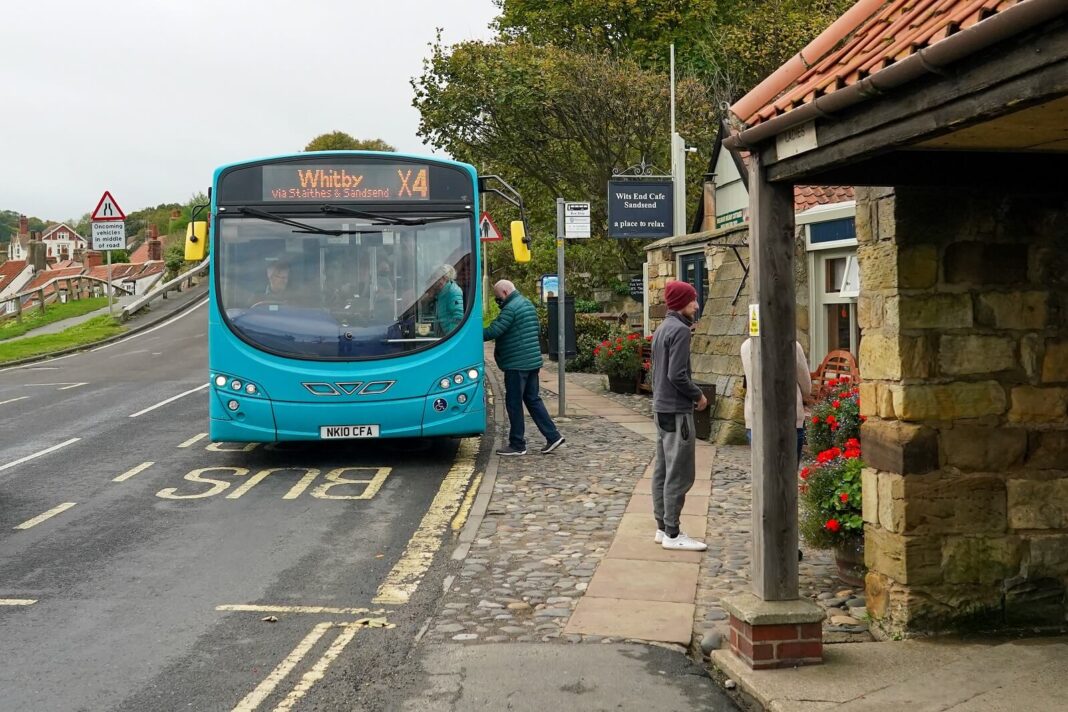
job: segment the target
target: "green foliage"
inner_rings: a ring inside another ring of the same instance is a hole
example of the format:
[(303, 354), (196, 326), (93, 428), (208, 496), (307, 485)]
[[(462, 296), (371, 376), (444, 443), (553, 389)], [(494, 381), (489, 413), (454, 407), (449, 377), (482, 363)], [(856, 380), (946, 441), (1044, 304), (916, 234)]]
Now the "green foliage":
[(817, 453), (815, 465), (801, 469), (799, 531), (807, 543), (818, 548), (830, 548), (863, 537), (861, 485), (861, 445), (859, 437), (862, 418), (859, 414), (859, 391), (848, 380), (840, 381), (833, 380), (828, 383), (830, 390), (813, 408), (813, 414), (806, 426), (810, 449)]
[(495, 300), (491, 299), (486, 302), (486, 312), (483, 317), (483, 324), (484, 328), (488, 327), (491, 322), (499, 315), (500, 309)]
[(574, 372), (598, 372), (597, 366), (595, 361), (594, 350), (598, 346), (613, 333), (613, 327), (610, 322), (584, 314), (576, 314), (576, 356), (567, 362), (567, 369)]
[(24, 309), (21, 324), (12, 315), (0, 323), (0, 340), (10, 339), (24, 334), (39, 327), (65, 319), (82, 315), (107, 306), (108, 301), (107, 297), (96, 297), (88, 299), (72, 300), (65, 303), (56, 303), (46, 306), (44, 314), (38, 308)]
[(164, 261), (167, 272), (166, 277), (167, 280), (172, 279), (178, 275), (183, 269), (186, 263), (184, 249), (184, 245), (175, 245), (167, 249), (164, 255)]
[(595, 347), (593, 351), (598, 371), (611, 377), (624, 378), (636, 378), (643, 369), (643, 361), (641, 355), (642, 347), (645, 342), (639, 334), (634, 333), (622, 334), (605, 340)]
[(303, 150), (308, 151), (359, 150), (365, 150), (389, 152), (395, 152), (396, 148), (382, 140), (377, 138), (360, 140), (342, 131), (336, 131), (316, 136)]
[(574, 303), (574, 309), (577, 314), (585, 313), (585, 314), (601, 312), (600, 304), (597, 301), (584, 299), (576, 299)]
[(864, 419), (859, 412), (859, 389), (846, 380), (833, 380), (828, 382), (829, 393), (813, 406), (812, 415), (806, 424), (806, 437), (811, 451), (818, 453), (835, 446), (842, 447), (849, 439), (858, 439), (860, 435), (860, 427)]
[[(129, 252), (126, 250), (111, 250), (111, 264), (126, 263), (130, 262)], [(107, 259), (106, 256), (104, 259), (106, 264)]]
[[(669, 165), (669, 83), (665, 73), (644, 69), (632, 59), (582, 53), (568, 48), (533, 45), (524, 40), (492, 43), (466, 42), (448, 48), (436, 43), (421, 75), (412, 82), (421, 119), (419, 134), (432, 146), (479, 167), (481, 172), (501, 174), (523, 195), (528, 211), (527, 231), (532, 241), (532, 262), (515, 266), (507, 243), (489, 247), (492, 265), (507, 265), (507, 276), (527, 294), (535, 294), (537, 278), (555, 271), (555, 197), (591, 200), (593, 238), (567, 244), (568, 273), (577, 276), (568, 292), (579, 298), (591, 298), (592, 290), (608, 284), (619, 272), (636, 272), (644, 261), (643, 241), (605, 239), (607, 225), (606, 186), (612, 174), (644, 159), (666, 170)], [(699, 82), (684, 78), (677, 87), (679, 129), (694, 146), (711, 148), (716, 112), (708, 93)], [(689, 189), (696, 200), (703, 169), (707, 163), (707, 148), (704, 155), (691, 156)], [(498, 201), (486, 205), (500, 224), (519, 217)]]
[(53, 353), (76, 347), (94, 343), (123, 332), (125, 328), (111, 316), (102, 315), (58, 333), (33, 336), (0, 344), (0, 364), (35, 356)]
[(863, 536), (862, 500), (861, 489), (863, 463), (860, 457), (859, 442), (858, 447), (845, 450), (835, 448), (822, 452), (816, 465), (801, 469), (799, 532), (808, 544), (817, 548), (832, 548)]
[(669, 61), (669, 44), (676, 42), (677, 63), (681, 65), (691, 62), (685, 53), (696, 46), (708, 19), (716, 16), (717, 0), (557, 0), (496, 0), (501, 13), (494, 24), (503, 41), (525, 40), (539, 46), (555, 45), (593, 54), (606, 53), (635, 59), (643, 67), (667, 68)]

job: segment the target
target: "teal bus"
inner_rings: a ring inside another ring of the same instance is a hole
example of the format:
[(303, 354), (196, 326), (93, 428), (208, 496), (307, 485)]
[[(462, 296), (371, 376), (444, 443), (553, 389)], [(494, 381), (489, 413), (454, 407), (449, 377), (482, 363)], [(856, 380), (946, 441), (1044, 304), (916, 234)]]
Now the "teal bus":
[[(210, 437), (213, 441), (262, 442), (476, 435), (484, 432), (486, 422), (482, 330), (481, 260), (478, 228), (480, 191), (498, 193), (522, 209), (518, 196), (487, 185), (469, 164), (394, 153), (339, 151), (295, 154), (226, 165), (214, 172), (208, 221), (189, 224), (185, 258), (202, 261), (210, 243), (208, 343)], [(530, 259), (521, 220), (512, 224), (512, 243), (519, 261)]]

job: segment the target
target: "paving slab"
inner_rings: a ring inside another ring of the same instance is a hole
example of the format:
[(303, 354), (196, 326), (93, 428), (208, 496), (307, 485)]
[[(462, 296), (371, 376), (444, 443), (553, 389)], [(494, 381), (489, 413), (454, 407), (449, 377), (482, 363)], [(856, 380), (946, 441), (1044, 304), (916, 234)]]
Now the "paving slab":
[(696, 590), (699, 568), (698, 563), (665, 562), (618, 559), (607, 559), (601, 562), (585, 594), (594, 597), (687, 603), (693, 603)]
[(604, 559), (629, 559), (649, 561), (680, 562), (699, 564), (703, 559), (703, 552), (681, 551), (673, 551), (665, 550), (661, 545), (654, 542), (652, 536), (638, 532), (618, 532)]
[[(647, 537), (651, 543), (656, 531), (656, 525), (651, 515), (627, 513), (621, 519), (617, 533), (630, 532)], [(706, 522), (706, 518), (702, 516), (682, 514), (680, 518), (680, 528), (689, 535), (696, 538), (704, 537)]]
[(602, 635), (618, 638), (670, 642), (688, 646), (690, 642), (694, 604), (654, 601), (639, 601), (585, 596), (581, 598), (564, 631), (565, 635), (570, 634)]

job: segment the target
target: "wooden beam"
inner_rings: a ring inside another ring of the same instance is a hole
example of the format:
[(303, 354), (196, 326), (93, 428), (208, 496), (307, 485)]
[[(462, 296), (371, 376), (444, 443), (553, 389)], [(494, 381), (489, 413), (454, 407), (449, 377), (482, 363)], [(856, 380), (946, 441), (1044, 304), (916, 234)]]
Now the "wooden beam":
[(796, 439), (796, 300), (794, 278), (794, 225), (793, 186), (789, 183), (768, 183), (762, 155), (755, 153), (749, 159), (749, 182), (751, 223), (750, 244), (753, 303), (759, 307), (760, 336), (752, 338), (753, 382), (749, 384), (753, 404), (752, 483), (753, 551), (751, 572), (754, 593), (764, 601), (794, 600), (798, 598), (798, 564), (796, 555), (798, 536)]
[(993, 176), (1001, 176), (1010, 181), (1014, 189), (1026, 188), (1033, 191), (1063, 193), (1062, 178), (1068, 174), (1068, 152), (1060, 153), (967, 151), (963, 150), (902, 150), (839, 166), (812, 176), (812, 184), (825, 185), (877, 186), (926, 186), (987, 187), (991, 185)]
[(1000, 53), (991, 51), (972, 59), (965, 67), (957, 68), (951, 76), (923, 79), (879, 98), (865, 102), (842, 114), (816, 121), (819, 148), (769, 164), (768, 174), (771, 180), (807, 181), (815, 174), (840, 164), (882, 154), (1068, 94), (1068, 32), (1062, 22), (1056, 31)]

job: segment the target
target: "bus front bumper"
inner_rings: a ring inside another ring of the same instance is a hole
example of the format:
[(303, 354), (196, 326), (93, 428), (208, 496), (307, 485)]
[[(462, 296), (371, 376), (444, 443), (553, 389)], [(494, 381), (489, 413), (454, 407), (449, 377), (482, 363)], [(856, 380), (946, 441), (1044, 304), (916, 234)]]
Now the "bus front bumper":
[[(477, 435), (484, 432), (486, 415), (482, 382), (464, 388), (417, 398), (385, 401), (332, 403), (314, 402), (275, 402), (263, 397), (255, 398), (215, 391), (210, 401), (210, 438), (216, 442), (275, 442), (321, 440), (320, 427), (328, 426), (378, 425), (379, 438), (398, 438)], [(234, 411), (228, 404), (235, 400), (239, 406)], [(460, 394), (466, 395), (466, 403), (458, 403)]]

